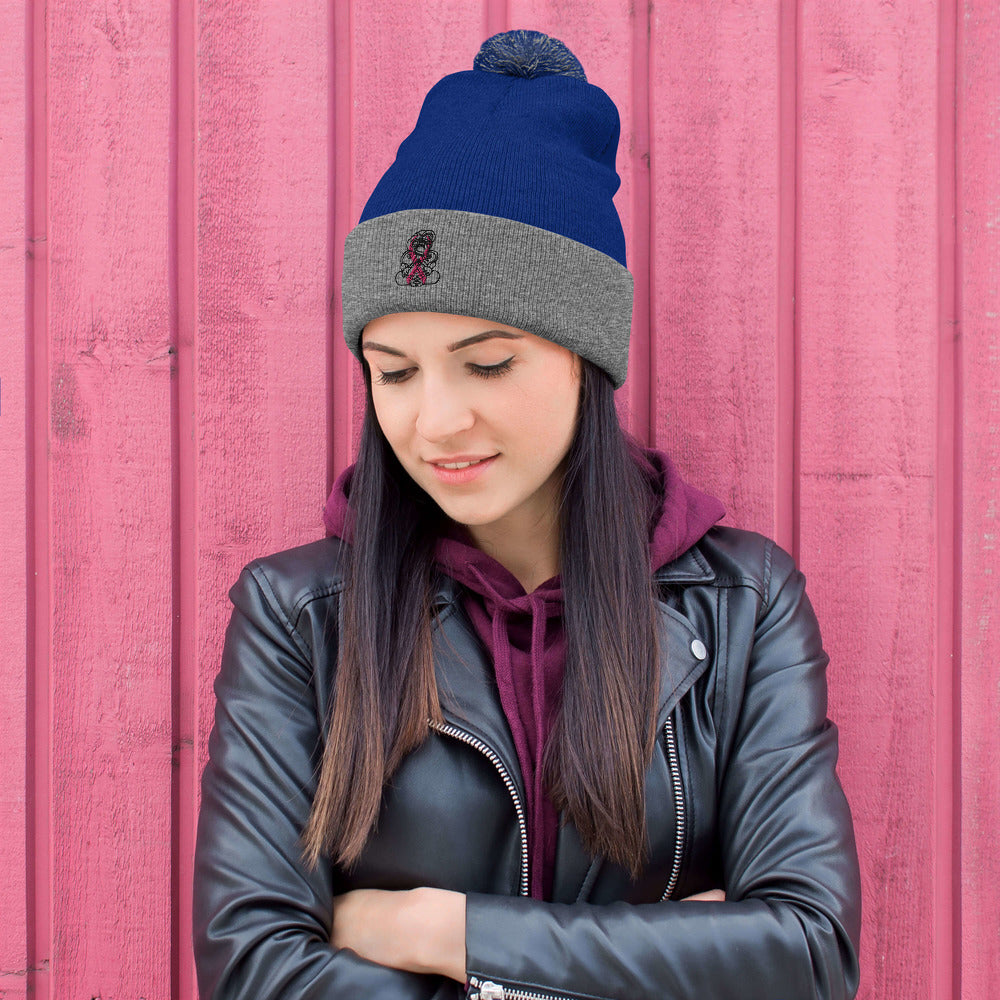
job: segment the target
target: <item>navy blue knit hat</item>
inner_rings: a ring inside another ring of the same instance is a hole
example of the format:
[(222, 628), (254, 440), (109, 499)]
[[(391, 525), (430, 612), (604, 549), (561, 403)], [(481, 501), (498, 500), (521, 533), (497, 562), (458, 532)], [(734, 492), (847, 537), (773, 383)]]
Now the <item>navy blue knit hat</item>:
[(370, 320), (393, 311), (431, 311), (476, 316), (524, 329), (562, 345), (603, 367), (617, 388), (625, 381), (632, 305), (632, 278), (626, 267), (624, 233), (612, 199), (621, 182), (614, 167), (620, 130), (618, 111), (606, 92), (587, 82), (582, 66), (562, 42), (534, 31), (512, 31), (493, 36), (482, 47), (471, 70), (445, 76), (427, 94), (414, 129), (379, 182), (346, 242), (342, 291), (345, 335), (349, 348), (360, 358), (360, 333)]

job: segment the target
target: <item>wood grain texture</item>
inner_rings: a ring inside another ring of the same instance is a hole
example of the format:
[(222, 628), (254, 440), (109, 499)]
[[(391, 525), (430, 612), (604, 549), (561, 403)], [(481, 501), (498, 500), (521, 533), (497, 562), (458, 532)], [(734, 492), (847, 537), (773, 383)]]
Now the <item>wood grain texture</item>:
[(26, 790), (27, 679), (24, 662), (28, 639), (26, 580), (28, 551), (27, 465), (28, 445), (26, 420), (29, 318), (25, 278), (27, 176), (28, 43), (24, 5), (13, 0), (1, 0), (0, 11), (0, 121), (0, 315), (5, 318), (0, 324), (0, 590), (6, 596), (0, 620), (0, 700), (6, 717), (0, 735), (0, 873), (0, 978), (0, 997), (25, 998), (27, 990), (26, 834), (27, 800)]
[(935, 910), (949, 901), (934, 877), (938, 786), (951, 776), (939, 773), (936, 746), (938, 702), (935, 653), (937, 542), (935, 513), (942, 471), (937, 468), (938, 260), (937, 221), (937, 9), (931, 2), (875, 5), (856, 0), (836, 5), (805, 1), (800, 8), (801, 73), (798, 266), (801, 399), (800, 555), (830, 654), (831, 714), (841, 723), (841, 776), (854, 811), (861, 854), (865, 907), (861, 998), (950, 996), (936, 989), (937, 958), (951, 943), (935, 935)]
[(653, 6), (650, 45), (652, 232), (649, 267), (652, 301), (653, 442), (669, 451), (691, 481), (719, 497), (727, 507), (728, 522), (774, 534), (774, 511), (776, 398), (775, 345), (778, 311), (778, 247), (779, 3), (739, 4), (705, 2)]
[(52, 996), (164, 996), (169, 992), (170, 860), (171, 713), (170, 694), (170, 381), (168, 275), (169, 11), (164, 4), (74, 2), (47, 3), (49, 320), (47, 329), (37, 329), (51, 359), (48, 425), (51, 527), (52, 865), (53, 929)]
[(1000, 277), (1000, 62), (1000, 10), (994, 3), (968, 1), (959, 5), (959, 123), (957, 151), (960, 181), (958, 228), (960, 325), (962, 355), (960, 404), (962, 477), (961, 508), (961, 785), (960, 841), (961, 857), (962, 1000), (1000, 995), (1000, 858), (996, 849), (996, 831), (1000, 808), (1000, 696), (997, 667), (1000, 658), (1000, 542)]
[(196, 438), (192, 481), (180, 485), (193, 496), (195, 513), (194, 640), (198, 665), (196, 759), (202, 761), (215, 707), (211, 686), (218, 668), (223, 632), (231, 610), (226, 594), (244, 564), (256, 556), (321, 537), (326, 464), (327, 242), (329, 122), (328, 6), (318, 0), (291, 6), (235, 0), (198, 6), (197, 285), (196, 324), (191, 357)]

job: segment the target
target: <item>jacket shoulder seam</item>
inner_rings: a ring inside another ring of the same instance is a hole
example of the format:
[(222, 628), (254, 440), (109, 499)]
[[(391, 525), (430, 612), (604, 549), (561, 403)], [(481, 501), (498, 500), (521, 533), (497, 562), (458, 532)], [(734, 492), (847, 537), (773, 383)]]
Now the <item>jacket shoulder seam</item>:
[(763, 591), (762, 595), (765, 611), (769, 607), (771, 598), (770, 589), (772, 570), (772, 558), (774, 546), (774, 542), (768, 538), (765, 547), (763, 577)]
[(715, 532), (723, 533), (720, 537), (730, 535), (743, 536), (746, 541), (739, 542), (741, 550), (751, 538), (763, 542), (763, 554), (757, 547), (757, 559), (753, 558), (752, 552), (741, 551), (735, 558), (737, 565), (723, 565), (716, 569), (711, 585), (720, 588), (746, 587), (755, 591), (765, 603), (768, 591), (771, 571), (771, 555), (774, 543), (772, 539), (757, 532), (745, 529), (738, 529), (717, 525), (707, 533), (705, 538), (691, 550), (711, 562), (711, 557), (699, 551), (704, 543), (711, 549), (711, 541)]
[(296, 628), (303, 612), (307, 606), (315, 601), (339, 594), (344, 590), (343, 581), (326, 585), (309, 591), (297, 600), (293, 608), (295, 628)]
[(313, 652), (309, 644), (299, 630), (298, 625), (304, 610), (312, 602), (340, 593), (343, 589), (343, 582), (339, 581), (309, 590), (295, 602), (289, 613), (277, 595), (266, 573), (260, 564), (251, 564), (249, 568), (269, 603), (277, 613), (284, 629), (299, 647), (301, 651), (311, 658)]

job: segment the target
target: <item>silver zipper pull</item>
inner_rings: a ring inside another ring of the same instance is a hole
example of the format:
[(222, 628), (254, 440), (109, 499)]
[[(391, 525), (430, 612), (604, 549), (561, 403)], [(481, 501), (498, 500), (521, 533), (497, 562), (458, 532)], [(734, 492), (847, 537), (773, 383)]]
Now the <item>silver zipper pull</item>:
[(470, 983), (476, 991), (470, 995), (476, 1000), (505, 1000), (505, 989), (502, 985), (491, 981), (486, 981), (481, 983), (474, 977), (470, 979)]

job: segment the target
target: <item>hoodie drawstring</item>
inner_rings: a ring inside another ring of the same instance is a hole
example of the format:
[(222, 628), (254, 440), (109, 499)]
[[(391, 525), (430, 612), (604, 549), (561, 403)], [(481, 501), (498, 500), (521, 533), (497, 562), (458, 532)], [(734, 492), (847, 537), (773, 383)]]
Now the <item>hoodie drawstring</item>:
[[(534, 742), (533, 766), (527, 767), (527, 761), (522, 761), (522, 770), (529, 796), (529, 810), (533, 816), (532, 829), (539, 832), (547, 829), (542, 813), (554, 809), (545, 796), (542, 764), (548, 728), (548, 690), (545, 651), (548, 617), (561, 617), (561, 599), (538, 592), (508, 597), (500, 593), (489, 579), (473, 564), (467, 568), (478, 584), (476, 590), (483, 601), (486, 613), (490, 619), (495, 672), (499, 682), (513, 680), (512, 647), (509, 626), (511, 614), (530, 615), (529, 663), (530, 667), (531, 719), (523, 719)], [(534, 895), (540, 896), (547, 849), (552, 849), (543, 836), (535, 836), (529, 843), (531, 879)]]

